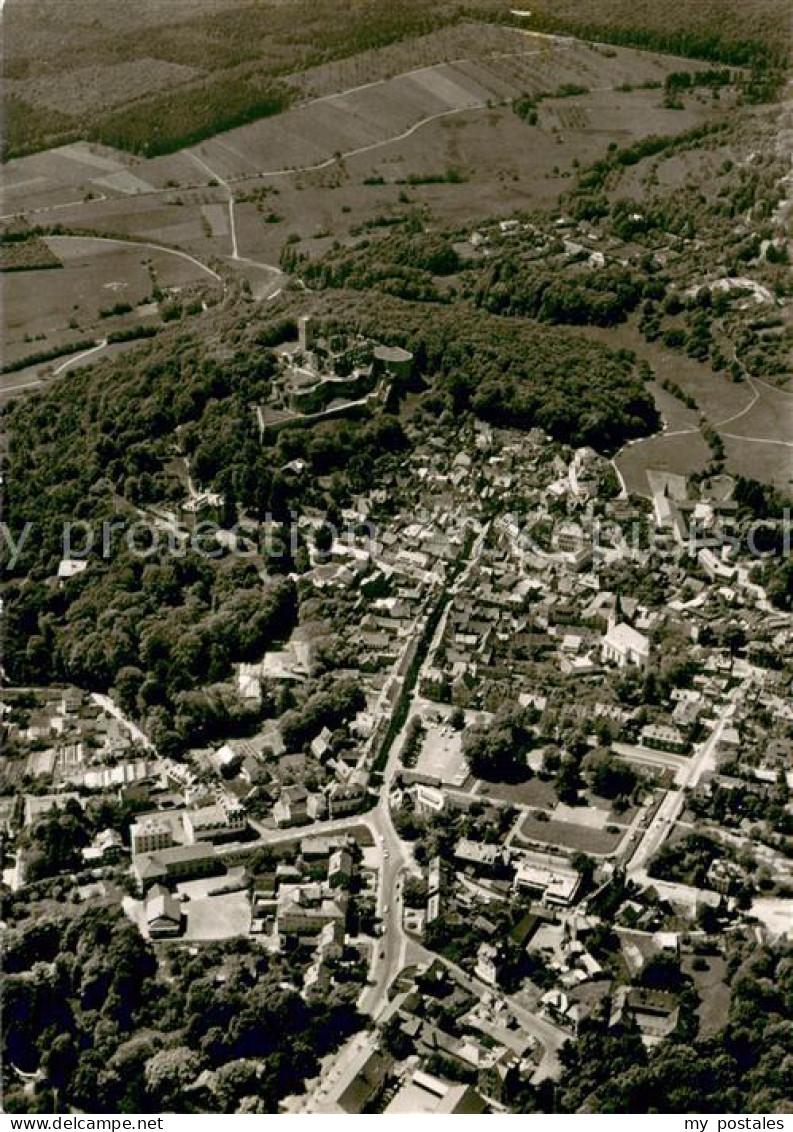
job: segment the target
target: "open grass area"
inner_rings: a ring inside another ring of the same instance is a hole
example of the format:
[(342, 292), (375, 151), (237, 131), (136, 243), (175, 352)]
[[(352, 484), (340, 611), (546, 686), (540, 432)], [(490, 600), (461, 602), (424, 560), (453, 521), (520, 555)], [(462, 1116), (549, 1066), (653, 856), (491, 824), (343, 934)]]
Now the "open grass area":
[[(611, 854), (616, 850), (625, 833), (625, 829), (616, 827), (596, 828), (584, 825), (552, 820), (545, 822), (527, 815), (520, 824), (514, 843), (519, 846), (529, 846), (533, 843), (540, 843), (583, 852), (599, 856)], [(609, 828), (614, 828), (617, 832), (609, 832)]]
[[(700, 1002), (697, 1011), (701, 1037), (709, 1038), (723, 1029), (727, 1022), (731, 997), (731, 991), (725, 979), (727, 973), (725, 960), (720, 956), (709, 955), (702, 958), (699, 963), (695, 963), (694, 957), (688, 955), (683, 962), (683, 972), (693, 978)], [(706, 969), (700, 969), (704, 964)]]
[(52, 347), (88, 337), (106, 337), (116, 331), (141, 324), (160, 325), (157, 304), (150, 302), (154, 288), (159, 287), (163, 292), (186, 293), (194, 284), (214, 282), (196, 264), (163, 251), (132, 245), (106, 243), (86, 237), (75, 238), (45, 237), (43, 244), (61, 265), (56, 269), (14, 272), (6, 277), (3, 290), (4, 312), (5, 358), (9, 362)]
[(556, 804), (556, 794), (553, 783), (534, 777), (522, 783), (509, 784), (505, 783), (490, 783), (473, 779), (471, 788), (478, 797), (504, 802), (514, 805), (530, 806), (542, 809), (551, 808)]

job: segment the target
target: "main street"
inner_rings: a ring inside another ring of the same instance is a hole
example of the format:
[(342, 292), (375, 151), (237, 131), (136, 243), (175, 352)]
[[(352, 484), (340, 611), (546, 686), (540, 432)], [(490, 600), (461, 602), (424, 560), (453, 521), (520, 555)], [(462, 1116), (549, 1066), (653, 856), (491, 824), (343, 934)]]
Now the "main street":
[(736, 701), (743, 690), (740, 685), (732, 691), (728, 700), (721, 711), (709, 736), (692, 756), (688, 766), (679, 771), (674, 789), (668, 791), (642, 837), (630, 861), (627, 872), (629, 878), (644, 884), (648, 880), (646, 866), (669, 835), (684, 808), (687, 789), (695, 787), (706, 770), (715, 769), (717, 748), (723, 732), (734, 714)]

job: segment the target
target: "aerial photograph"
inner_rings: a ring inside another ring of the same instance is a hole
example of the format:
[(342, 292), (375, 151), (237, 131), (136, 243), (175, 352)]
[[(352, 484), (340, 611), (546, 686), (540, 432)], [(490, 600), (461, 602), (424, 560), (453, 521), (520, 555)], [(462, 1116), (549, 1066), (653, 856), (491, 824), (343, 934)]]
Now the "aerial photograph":
[(793, 9), (784, 0), (387, 0), (0, 0), (0, 819), (2, 1128), (71, 1129), (159, 1129), (204, 1115), (531, 1115), (541, 1132), (562, 1114), (663, 1114), (659, 1128), (718, 1131), (784, 1129), (793, 1107)]

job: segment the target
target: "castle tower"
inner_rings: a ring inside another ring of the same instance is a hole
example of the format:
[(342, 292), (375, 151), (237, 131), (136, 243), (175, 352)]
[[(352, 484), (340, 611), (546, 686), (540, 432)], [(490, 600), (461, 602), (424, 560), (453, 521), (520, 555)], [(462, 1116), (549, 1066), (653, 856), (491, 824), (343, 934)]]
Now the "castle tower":
[(314, 328), (313, 321), (310, 315), (302, 315), (298, 321), (298, 337), (299, 347), (302, 352), (307, 352), (312, 348), (314, 341)]

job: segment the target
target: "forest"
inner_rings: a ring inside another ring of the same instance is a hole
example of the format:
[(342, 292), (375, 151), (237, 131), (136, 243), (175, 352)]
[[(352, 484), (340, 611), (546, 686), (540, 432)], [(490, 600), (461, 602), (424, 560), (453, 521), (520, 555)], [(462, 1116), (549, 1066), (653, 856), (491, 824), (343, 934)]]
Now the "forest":
[(756, 0), (749, 8), (739, 0), (700, 0), (683, 11), (673, 6), (656, 4), (651, 0), (556, 0), (552, 3), (533, 4), (528, 26), (547, 32), (574, 34), (589, 39), (742, 66), (754, 66), (760, 69), (784, 66), (789, 56), (790, 42), (786, 24), (788, 11), (784, 0)]
[[(246, 939), (208, 945), (196, 952), (179, 948), (158, 956), (119, 907), (98, 906), (27, 921), (7, 934), (2, 995), (3, 1019), (4, 1111), (57, 1113), (71, 1108), (97, 1113), (178, 1112), (277, 1112), (280, 1099), (303, 1090), (304, 1082), (317, 1074), (320, 1060), (363, 1024), (355, 1009), (355, 984), (342, 985), (319, 1003), (309, 1006), (298, 993), (304, 963), (299, 954), (271, 957)], [(41, 1074), (31, 1095), (22, 1091), (16, 1071)]]

